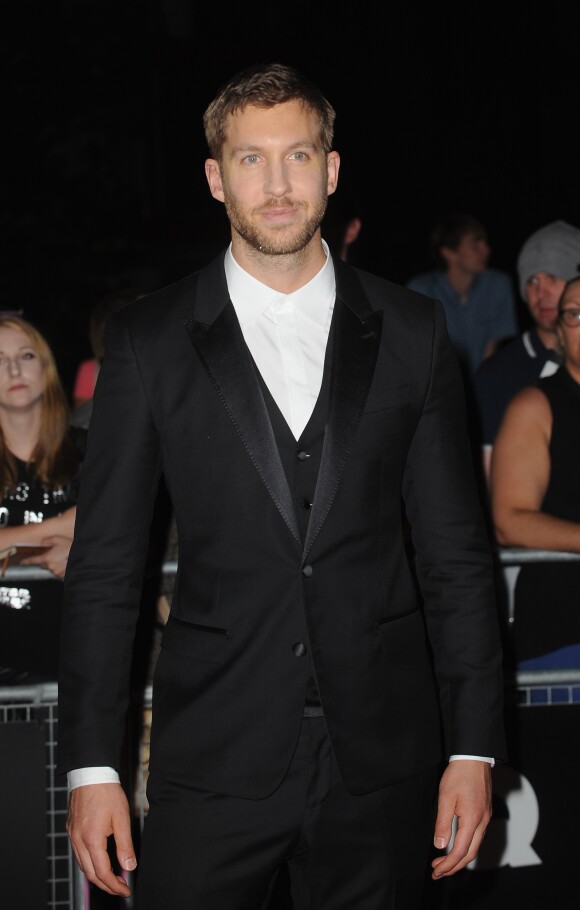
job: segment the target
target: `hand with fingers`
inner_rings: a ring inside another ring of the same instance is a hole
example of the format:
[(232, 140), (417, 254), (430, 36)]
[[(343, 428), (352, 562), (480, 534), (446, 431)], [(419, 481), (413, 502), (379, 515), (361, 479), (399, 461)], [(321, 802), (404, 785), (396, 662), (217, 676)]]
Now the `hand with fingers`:
[(130, 897), (131, 891), (124, 878), (113, 870), (107, 847), (108, 838), (112, 836), (115, 844), (117, 860), (121, 869), (130, 872), (136, 869), (137, 863), (131, 836), (131, 827), (128, 801), (121, 786), (116, 783), (82, 785), (71, 791), (67, 823), (67, 830), (77, 863), (89, 882), (111, 895)]
[(437, 817), (435, 822), (434, 845), (437, 849), (444, 850), (448, 848), (452, 839), (453, 818), (457, 816), (457, 826), (452, 846), (445, 855), (436, 857), (432, 862), (432, 878), (437, 879), (450, 876), (466, 866), (476, 858), (492, 814), (491, 765), (486, 761), (461, 759), (449, 762), (440, 782)]
[(52, 535), (43, 539), (42, 544), (47, 544), (50, 548), (41, 554), (20, 560), (22, 565), (37, 565), (48, 570), (54, 575), (60, 578), (64, 578), (69, 554), (72, 543), (72, 537), (68, 537), (63, 535)]

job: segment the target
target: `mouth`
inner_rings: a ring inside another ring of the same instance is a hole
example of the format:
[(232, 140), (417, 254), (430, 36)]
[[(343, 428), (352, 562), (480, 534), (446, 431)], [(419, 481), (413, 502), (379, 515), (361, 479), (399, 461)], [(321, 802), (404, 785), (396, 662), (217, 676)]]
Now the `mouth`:
[(269, 208), (260, 212), (260, 216), (267, 222), (273, 224), (280, 224), (287, 223), (294, 220), (296, 215), (296, 209), (293, 207), (279, 207), (275, 208)]
[(10, 386), (8, 391), (11, 392), (17, 391), (28, 388), (25, 384), (17, 384), (17, 385)]

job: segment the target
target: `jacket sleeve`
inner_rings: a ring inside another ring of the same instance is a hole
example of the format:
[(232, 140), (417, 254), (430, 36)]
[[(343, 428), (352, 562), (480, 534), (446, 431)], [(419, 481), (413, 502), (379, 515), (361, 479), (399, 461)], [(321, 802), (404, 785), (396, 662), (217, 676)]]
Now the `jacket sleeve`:
[(129, 695), (131, 659), (148, 548), (149, 532), (160, 472), (160, 442), (147, 402), (123, 311), (110, 318), (107, 328), (106, 357), (98, 379), (81, 478), (74, 539), (65, 576), (59, 675), (59, 726), (58, 767), (60, 772), (87, 766), (111, 766), (119, 769)]
[(442, 307), (435, 302), (430, 377), (421, 414), (409, 451), (404, 480), (404, 498), (411, 531), (417, 574), (440, 693), (446, 741), (447, 754), (488, 755), (500, 760), (505, 758), (502, 654), (492, 552), (476, 480), (473, 456), (468, 438), (464, 389), (456, 358), (447, 335)]

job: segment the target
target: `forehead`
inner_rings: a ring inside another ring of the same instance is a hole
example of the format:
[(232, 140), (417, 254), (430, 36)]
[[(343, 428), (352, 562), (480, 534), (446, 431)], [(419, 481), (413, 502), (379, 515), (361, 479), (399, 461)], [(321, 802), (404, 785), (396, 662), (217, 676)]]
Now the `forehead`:
[(569, 286), (564, 293), (562, 300), (562, 303), (574, 301), (576, 303), (580, 303), (580, 278), (569, 285)]
[(265, 108), (251, 105), (228, 115), (226, 122), (226, 134), (225, 145), (230, 148), (259, 147), (282, 143), (291, 144), (305, 142), (319, 144), (320, 131), (317, 113), (300, 101), (294, 100)]
[(0, 329), (0, 348), (13, 347), (13, 348), (26, 347), (32, 347), (32, 342), (26, 333), (20, 329), (14, 327), (2, 326)]
[(486, 232), (479, 230), (468, 230), (462, 237), (460, 241), (460, 245), (464, 243), (468, 244), (481, 241), (486, 239)]

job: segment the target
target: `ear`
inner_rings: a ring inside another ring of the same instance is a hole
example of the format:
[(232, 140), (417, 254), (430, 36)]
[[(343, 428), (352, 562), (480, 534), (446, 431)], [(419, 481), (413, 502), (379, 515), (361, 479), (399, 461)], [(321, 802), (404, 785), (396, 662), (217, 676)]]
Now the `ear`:
[(205, 163), (205, 172), (206, 176), (212, 196), (219, 201), (224, 202), (224, 194), (222, 181), (218, 162), (214, 159), (207, 159)]
[(329, 196), (334, 193), (338, 184), (338, 176), (340, 165), (340, 158), (339, 153), (335, 151), (332, 151), (327, 154), (327, 192)]
[(441, 246), (439, 249), (440, 256), (444, 259), (448, 267), (452, 264), (456, 256), (456, 251), (446, 246)]

